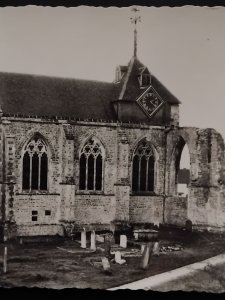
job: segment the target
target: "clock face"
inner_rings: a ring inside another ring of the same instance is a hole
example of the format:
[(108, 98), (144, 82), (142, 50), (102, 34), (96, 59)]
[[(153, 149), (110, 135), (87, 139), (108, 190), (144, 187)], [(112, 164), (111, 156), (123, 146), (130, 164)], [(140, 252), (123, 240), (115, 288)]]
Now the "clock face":
[(164, 102), (158, 94), (154, 91), (152, 87), (143, 95), (143, 96), (137, 99), (137, 101), (142, 108), (148, 116), (152, 116), (152, 114), (158, 110)]

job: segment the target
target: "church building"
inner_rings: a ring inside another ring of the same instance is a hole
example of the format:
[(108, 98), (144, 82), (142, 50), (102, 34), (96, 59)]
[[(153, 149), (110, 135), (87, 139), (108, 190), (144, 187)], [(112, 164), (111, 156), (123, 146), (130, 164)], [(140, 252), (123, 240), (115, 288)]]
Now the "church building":
[[(203, 129), (179, 126), (179, 107), (181, 103), (150, 71), (137, 57), (136, 30), (134, 52), (128, 64), (116, 67), (115, 79), (112, 83), (95, 81), (0, 72), (0, 79), (0, 220), (1, 236), (8, 238), (16, 236), (58, 235), (63, 236), (84, 227), (88, 230), (108, 230), (113, 224), (116, 228), (125, 225), (140, 227), (146, 224), (161, 224), (182, 227), (191, 222), (193, 228), (223, 230), (225, 225), (224, 171), (225, 167), (224, 152), (224, 143), (220, 134), (213, 129)], [(186, 143), (190, 156), (190, 179), (187, 198), (178, 195), (177, 182), (181, 152)]]

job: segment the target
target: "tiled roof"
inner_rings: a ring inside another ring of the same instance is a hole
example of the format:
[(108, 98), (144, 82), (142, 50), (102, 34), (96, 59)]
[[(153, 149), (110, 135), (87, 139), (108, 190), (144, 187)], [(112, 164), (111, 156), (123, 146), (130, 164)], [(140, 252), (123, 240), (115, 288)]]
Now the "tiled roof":
[(72, 117), (84, 119), (93, 119), (116, 120), (115, 113), (111, 101), (118, 98), (118, 94), (116, 86), (112, 83), (85, 80), (69, 79), (53, 77), (43, 76), (8, 73), (0, 73), (0, 100), (1, 108), (4, 114), (18, 114), (44, 116), (59, 116)]
[[(126, 72), (120, 82), (112, 83), (97, 81), (63, 78), (35, 75), (12, 73), (0, 72), (0, 103), (3, 114), (19, 114), (27, 116), (59, 116), (86, 119), (116, 120), (116, 114), (113, 105), (113, 101), (118, 100), (128, 100), (135, 101), (145, 90), (140, 87), (138, 76), (140, 72), (145, 66), (134, 56), (127, 66), (121, 66)], [(151, 83), (160, 96), (166, 101), (171, 104), (178, 104), (181, 102), (174, 96), (157, 80), (155, 76), (151, 75)]]

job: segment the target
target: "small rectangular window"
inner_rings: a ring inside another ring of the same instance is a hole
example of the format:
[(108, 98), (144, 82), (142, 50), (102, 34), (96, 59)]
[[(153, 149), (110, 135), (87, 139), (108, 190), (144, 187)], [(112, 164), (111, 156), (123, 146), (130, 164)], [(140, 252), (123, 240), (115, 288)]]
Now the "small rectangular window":
[(32, 221), (37, 221), (38, 219), (38, 211), (34, 210), (32, 212)]
[(51, 210), (45, 210), (45, 214), (46, 216), (50, 216), (51, 214)]

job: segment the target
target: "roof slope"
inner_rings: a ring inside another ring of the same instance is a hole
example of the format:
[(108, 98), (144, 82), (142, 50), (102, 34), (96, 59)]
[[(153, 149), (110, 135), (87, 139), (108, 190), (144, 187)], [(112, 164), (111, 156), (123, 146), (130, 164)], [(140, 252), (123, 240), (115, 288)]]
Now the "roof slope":
[(146, 90), (144, 89), (140, 90), (140, 86), (138, 78), (138, 76), (142, 73), (143, 69), (147, 70), (147, 71), (150, 75), (150, 83), (153, 87), (163, 99), (169, 103), (174, 104), (180, 104), (181, 102), (162, 84), (155, 76), (151, 74), (148, 70), (137, 58), (138, 57), (132, 57), (132, 58), (128, 64), (128, 70), (125, 77), (121, 80), (121, 86), (122, 84), (121, 92), (119, 98), (121, 100), (136, 100), (138, 96)]
[(59, 116), (72, 117), (84, 119), (97, 119), (112, 120), (116, 118), (111, 101), (118, 97), (117, 89), (113, 83), (62, 78), (43, 76), (9, 73), (0, 73), (0, 102), (2, 110), (4, 114), (19, 114), (26, 115), (49, 116)]
[[(112, 103), (116, 100), (129, 100), (134, 101), (146, 90), (140, 87), (138, 77), (143, 68), (149, 72), (145, 66), (134, 56), (130, 61), (127, 67), (123, 66), (125, 73), (120, 82), (112, 83), (98, 81), (53, 77), (36, 75), (13, 73), (0, 72), (0, 104), (4, 115), (13, 115), (17, 114), (26, 116), (57, 117), (88, 119), (117, 120), (116, 112)], [(151, 84), (162, 98), (169, 103), (174, 104), (178, 104), (181, 102), (165, 88), (155, 76), (151, 75)], [(134, 120), (135, 118), (135, 110), (134, 112)]]

